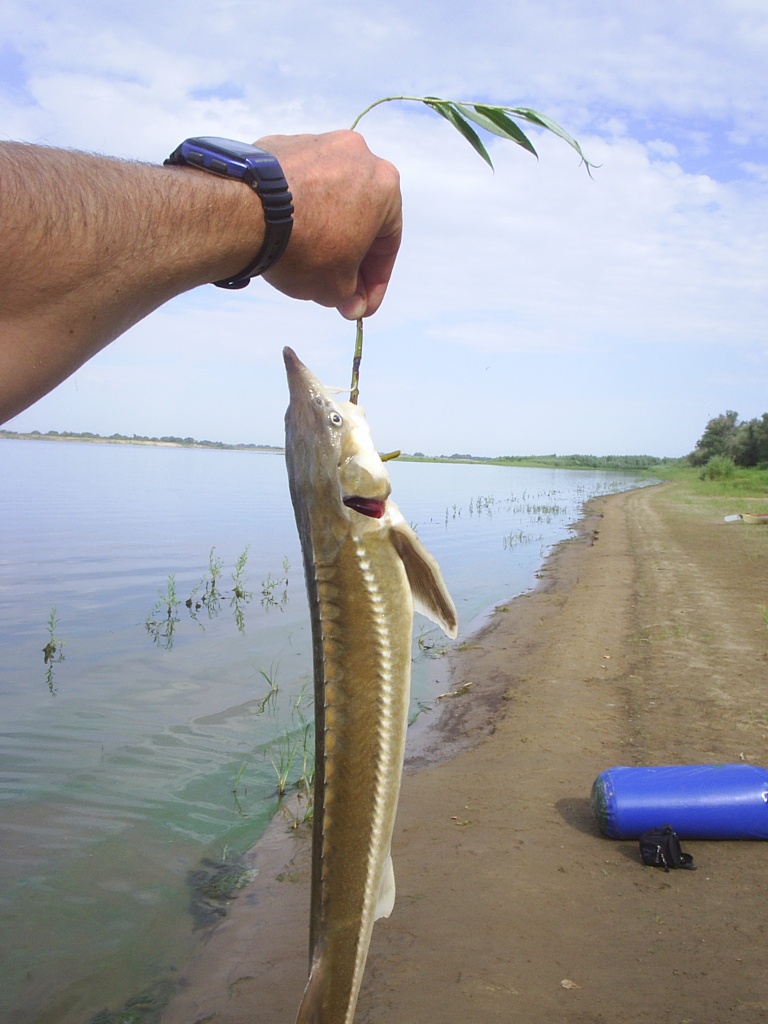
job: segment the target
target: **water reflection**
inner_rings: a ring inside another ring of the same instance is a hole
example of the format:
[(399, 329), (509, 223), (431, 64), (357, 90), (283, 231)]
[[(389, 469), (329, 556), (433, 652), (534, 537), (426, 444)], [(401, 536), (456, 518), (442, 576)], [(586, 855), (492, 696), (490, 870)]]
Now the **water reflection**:
[[(0, 886), (2, 909), (0, 1019), (80, 1024), (100, 1013), (108, 1021), (123, 1019), (102, 1007), (134, 1006), (137, 991), (156, 999), (157, 983), (192, 947), (188, 873), (232, 863), (249, 848), (282, 802), (298, 825), (312, 810), (303, 795), (311, 783), (311, 642), (303, 585), (293, 574), (301, 560), (282, 459), (254, 453), (0, 440), (0, 479), (14, 483), (0, 490), (0, 805)], [(589, 496), (629, 486), (629, 478), (604, 474), (483, 466), (392, 463), (394, 497), (442, 568), (466, 634), (476, 616), (531, 586), (544, 553), (565, 535)], [(434, 664), (448, 648), (420, 618), (415, 626), (412, 720), (451, 696), (450, 687), (434, 685)], [(177, 513), (194, 507), (194, 518)]]

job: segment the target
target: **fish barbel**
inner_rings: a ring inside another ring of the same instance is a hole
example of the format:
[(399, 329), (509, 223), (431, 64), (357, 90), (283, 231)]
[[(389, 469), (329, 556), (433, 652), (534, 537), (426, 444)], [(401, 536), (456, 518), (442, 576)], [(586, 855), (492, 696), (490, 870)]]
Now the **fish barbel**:
[(316, 732), (310, 932), (310, 972), (296, 1024), (352, 1024), (374, 922), (392, 911), (395, 893), (390, 849), (402, 772), (409, 701), (413, 607), (438, 623), (451, 638), (457, 635), (456, 611), (436, 563), (391, 500), (389, 476), (374, 447), (361, 407), (335, 400), (288, 347), (283, 350), (291, 399), (286, 415), (286, 458), (290, 490), (301, 542), (312, 625)]

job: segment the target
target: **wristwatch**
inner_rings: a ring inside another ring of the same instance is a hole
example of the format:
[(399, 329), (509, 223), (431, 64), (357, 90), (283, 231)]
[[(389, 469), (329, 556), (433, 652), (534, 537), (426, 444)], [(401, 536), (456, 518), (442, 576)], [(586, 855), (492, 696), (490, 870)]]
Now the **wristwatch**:
[(194, 167), (213, 174), (242, 181), (254, 190), (262, 201), (265, 219), (265, 233), (263, 245), (253, 261), (239, 273), (229, 279), (213, 282), (216, 286), (231, 289), (245, 288), (252, 278), (263, 273), (276, 263), (285, 251), (291, 234), (293, 213), (292, 196), (277, 158), (265, 151), (253, 146), (217, 137), (188, 138), (164, 161), (164, 165), (180, 165)]

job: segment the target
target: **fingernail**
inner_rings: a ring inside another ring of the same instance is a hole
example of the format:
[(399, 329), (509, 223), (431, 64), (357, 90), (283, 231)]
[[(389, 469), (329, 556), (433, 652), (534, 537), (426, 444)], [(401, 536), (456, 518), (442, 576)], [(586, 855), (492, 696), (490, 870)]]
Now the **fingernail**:
[(363, 296), (358, 294), (347, 302), (342, 304), (338, 308), (339, 313), (345, 318), (351, 320), (355, 320), (364, 316), (367, 308), (367, 304)]

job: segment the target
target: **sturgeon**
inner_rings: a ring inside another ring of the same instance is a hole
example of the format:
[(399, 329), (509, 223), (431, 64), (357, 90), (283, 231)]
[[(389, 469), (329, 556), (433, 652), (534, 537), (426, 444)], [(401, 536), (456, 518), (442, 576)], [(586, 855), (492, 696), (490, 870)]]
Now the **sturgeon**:
[(437, 565), (390, 498), (391, 487), (387, 471), (375, 448), (361, 407), (334, 399), (289, 347), (283, 350), (291, 400), (286, 414), (286, 458), (290, 491), (301, 542), (312, 627), (315, 698), (315, 765), (310, 926), (309, 975), (296, 1024), (352, 1024), (375, 919), (391, 914), (396, 893), (390, 850), (401, 779), (408, 714), (414, 607), (440, 625), (449, 637), (457, 637), (457, 613)]

